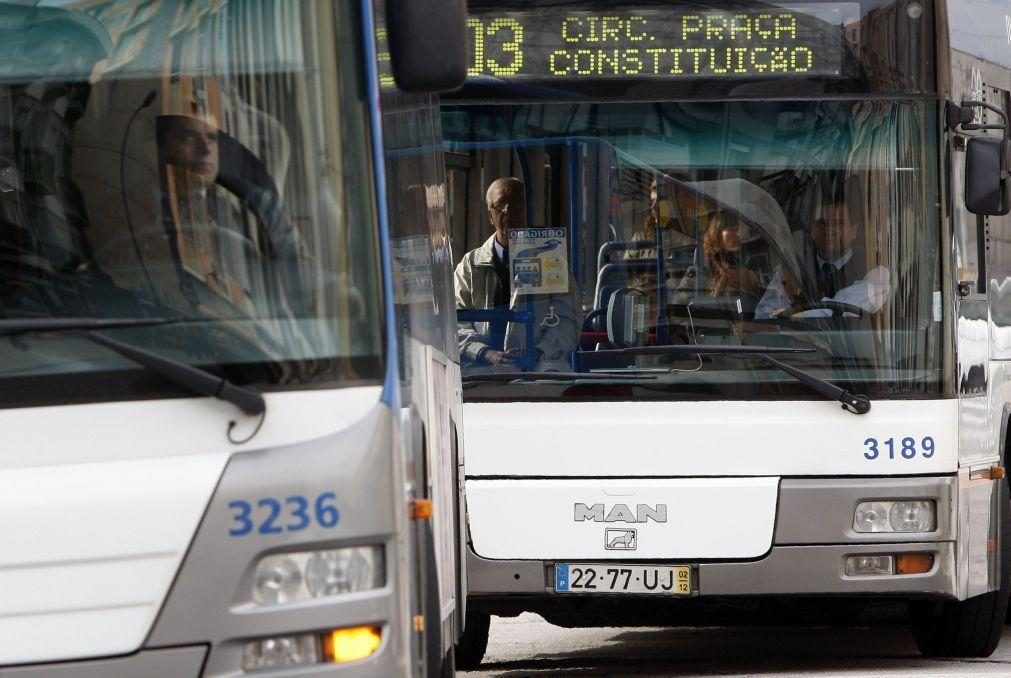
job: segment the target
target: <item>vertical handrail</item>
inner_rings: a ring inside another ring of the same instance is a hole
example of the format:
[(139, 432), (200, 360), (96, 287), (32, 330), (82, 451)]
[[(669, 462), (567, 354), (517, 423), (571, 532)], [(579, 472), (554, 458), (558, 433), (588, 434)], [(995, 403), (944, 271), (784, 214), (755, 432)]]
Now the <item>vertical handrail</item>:
[(581, 174), (578, 154), (581, 145), (576, 141), (569, 141), (569, 204), (570, 242), (570, 268), (578, 284), (582, 283), (582, 277), (580, 269), (579, 244), (579, 228), (581, 216), (580, 203), (580, 180)]
[(666, 310), (667, 295), (662, 228), (658, 217), (655, 229), (656, 269), (657, 281), (656, 345), (668, 345), (668, 326)]

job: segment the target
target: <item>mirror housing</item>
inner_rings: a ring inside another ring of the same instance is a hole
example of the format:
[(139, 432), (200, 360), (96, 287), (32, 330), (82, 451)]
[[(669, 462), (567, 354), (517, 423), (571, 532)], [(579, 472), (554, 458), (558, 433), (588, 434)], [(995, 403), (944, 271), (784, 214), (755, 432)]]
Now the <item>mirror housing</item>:
[(606, 318), (608, 340), (611, 345), (621, 348), (626, 348), (645, 345), (649, 329), (649, 297), (636, 289), (624, 288), (614, 292), (608, 301)]
[(1008, 184), (1006, 167), (1007, 163), (1008, 141), (993, 137), (973, 137), (968, 140), (966, 151), (965, 178), (965, 207), (974, 214), (987, 215), (1006, 215), (1011, 209), (1011, 197)]
[(467, 72), (466, 0), (386, 0), (386, 15), (389, 34), (389, 44), (393, 75), (399, 89), (406, 92), (433, 93), (456, 89), (463, 85)]
[[(947, 105), (948, 126), (953, 129), (957, 126), (966, 131), (1001, 131), (1001, 138), (986, 136), (975, 136), (969, 139), (966, 148), (965, 179), (965, 206), (973, 214), (1000, 216), (1007, 214), (1011, 208), (1011, 193), (1009, 183), (1011, 140), (1007, 114), (1002, 110), (983, 101), (968, 100), (961, 102), (961, 106)], [(975, 108), (984, 108), (1000, 116), (1002, 124), (986, 124), (973, 122), (976, 118)]]

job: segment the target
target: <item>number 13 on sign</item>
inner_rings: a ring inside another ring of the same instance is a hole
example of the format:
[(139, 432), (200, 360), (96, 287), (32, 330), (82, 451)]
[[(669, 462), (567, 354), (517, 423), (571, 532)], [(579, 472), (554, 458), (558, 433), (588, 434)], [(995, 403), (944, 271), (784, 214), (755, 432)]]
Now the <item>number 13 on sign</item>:
[[(468, 70), (468, 77), (475, 77), (489, 73), (494, 76), (515, 76), (523, 66), (523, 53), (521, 49), (524, 37), (524, 28), (516, 19), (501, 17), (487, 22), (474, 18), (469, 18), (466, 23), (471, 33), (473, 48), (473, 60)], [(497, 45), (504, 54), (501, 62), (488, 54), (487, 45)], [(504, 61), (507, 55), (509, 62)]]

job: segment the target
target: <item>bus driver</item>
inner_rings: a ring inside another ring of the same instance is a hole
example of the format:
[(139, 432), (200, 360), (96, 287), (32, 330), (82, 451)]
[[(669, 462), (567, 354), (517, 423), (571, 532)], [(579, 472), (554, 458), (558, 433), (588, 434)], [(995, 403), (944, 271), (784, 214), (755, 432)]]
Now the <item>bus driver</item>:
[[(876, 313), (881, 310), (890, 293), (890, 277), (887, 267), (878, 266), (867, 272), (864, 257), (854, 255), (853, 246), (857, 236), (859, 207), (838, 197), (822, 208), (821, 215), (813, 222), (809, 235), (814, 246), (813, 279), (816, 283), (816, 293), (813, 298), (826, 302), (836, 302), (858, 307), (867, 313)], [(755, 317), (760, 319), (778, 317), (798, 303), (799, 285), (792, 275), (780, 268), (774, 276), (756, 308)], [(832, 310), (815, 308), (802, 313), (807, 317), (827, 316), (832, 314)]]

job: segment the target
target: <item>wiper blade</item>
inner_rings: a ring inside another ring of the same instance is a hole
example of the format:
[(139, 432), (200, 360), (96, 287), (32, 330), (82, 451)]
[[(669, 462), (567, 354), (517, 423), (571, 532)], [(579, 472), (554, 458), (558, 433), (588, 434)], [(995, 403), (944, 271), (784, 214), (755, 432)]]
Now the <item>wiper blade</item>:
[(693, 345), (669, 345), (633, 347), (592, 351), (584, 351), (580, 354), (597, 356), (622, 355), (656, 355), (677, 356), (682, 355), (689, 356), (703, 354), (755, 354), (762, 355), (774, 353), (809, 353), (817, 350), (812, 348), (799, 348), (756, 346), (726, 345)]
[(629, 380), (656, 379), (656, 376), (636, 375), (629, 375), (625, 373), (609, 373), (595, 372), (589, 373), (567, 372), (494, 372), (469, 375), (461, 377), (464, 383), (523, 381), (612, 381), (624, 379)]
[(588, 355), (602, 356), (611, 355), (663, 355), (684, 356), (707, 354), (714, 354), (747, 357), (756, 357), (792, 376), (818, 393), (832, 400), (842, 403), (844, 409), (855, 414), (865, 414), (871, 410), (871, 402), (865, 395), (853, 394), (821, 378), (772, 358), (770, 354), (790, 354), (815, 352), (814, 348), (797, 348), (758, 346), (720, 345), (675, 345), (668, 346), (631, 347), (627, 348), (585, 352)]
[(261, 393), (254, 388), (240, 386), (207, 371), (135, 346), (100, 333), (95, 329), (155, 326), (184, 320), (171, 318), (155, 319), (89, 319), (58, 318), (31, 320), (0, 320), (0, 336), (32, 333), (62, 335), (77, 335), (109, 349), (145, 367), (171, 381), (202, 395), (211, 396), (233, 404), (248, 415), (259, 415), (265, 411), (266, 405)]
[(0, 336), (43, 332), (82, 331), (155, 326), (183, 322), (186, 318), (112, 318), (108, 319), (96, 318), (34, 318), (32, 319), (0, 319)]

